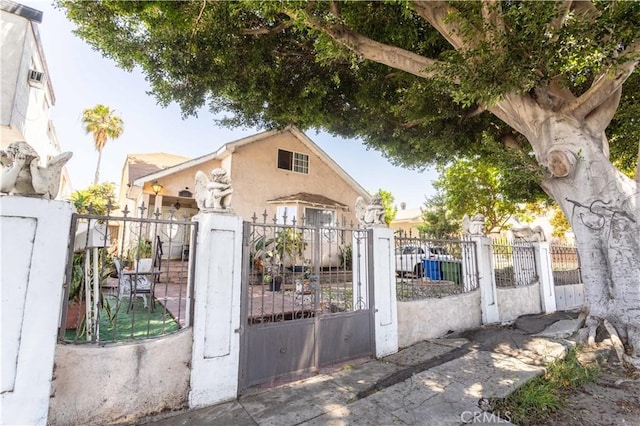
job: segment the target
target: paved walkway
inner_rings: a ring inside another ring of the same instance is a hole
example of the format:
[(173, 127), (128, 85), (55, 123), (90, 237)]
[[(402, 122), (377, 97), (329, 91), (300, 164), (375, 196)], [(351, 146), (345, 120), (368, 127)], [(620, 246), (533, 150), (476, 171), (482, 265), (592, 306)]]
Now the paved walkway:
[(576, 332), (580, 322), (577, 312), (564, 312), (551, 315), (539, 315), (520, 317), (512, 327), (495, 326), (479, 328), (443, 338), (420, 342), (384, 359), (353, 362), (306, 379), (265, 390), (257, 390), (234, 401), (147, 420), (146, 425), (447, 425), (474, 423), (509, 425), (508, 419), (501, 419), (482, 410), (485, 398), (504, 397), (527, 381), (543, 373), (544, 365), (563, 356), (571, 342), (564, 339)]

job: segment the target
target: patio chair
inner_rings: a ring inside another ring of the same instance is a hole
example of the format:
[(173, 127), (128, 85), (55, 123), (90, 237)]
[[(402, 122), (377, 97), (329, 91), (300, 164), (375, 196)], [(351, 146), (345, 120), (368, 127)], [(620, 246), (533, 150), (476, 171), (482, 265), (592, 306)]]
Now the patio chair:
[(147, 295), (149, 295), (151, 302), (151, 310), (155, 309), (155, 285), (159, 272), (154, 269), (152, 263), (152, 259), (141, 259), (137, 261), (137, 266), (129, 270), (125, 270), (122, 266), (119, 259), (114, 258), (114, 264), (118, 273), (119, 280), (118, 291), (118, 299), (128, 296), (130, 299), (128, 310), (132, 307), (136, 297), (140, 297), (143, 299), (144, 307), (148, 307)]

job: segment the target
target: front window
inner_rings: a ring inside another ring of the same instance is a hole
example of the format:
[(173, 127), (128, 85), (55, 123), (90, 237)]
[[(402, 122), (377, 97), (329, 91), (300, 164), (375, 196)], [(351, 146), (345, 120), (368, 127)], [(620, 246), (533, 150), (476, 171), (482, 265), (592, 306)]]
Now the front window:
[[(321, 227), (326, 228), (335, 226), (335, 211), (310, 208), (305, 208), (305, 221), (307, 226)], [(334, 241), (335, 237), (335, 229), (326, 229), (322, 231), (322, 236), (328, 241)]]
[(300, 173), (309, 174), (309, 156), (305, 154), (283, 150), (278, 149), (278, 169), (289, 170)]
[(310, 226), (327, 227), (335, 225), (335, 211), (331, 210), (325, 210), (310, 208), (305, 208), (305, 216), (306, 224)]

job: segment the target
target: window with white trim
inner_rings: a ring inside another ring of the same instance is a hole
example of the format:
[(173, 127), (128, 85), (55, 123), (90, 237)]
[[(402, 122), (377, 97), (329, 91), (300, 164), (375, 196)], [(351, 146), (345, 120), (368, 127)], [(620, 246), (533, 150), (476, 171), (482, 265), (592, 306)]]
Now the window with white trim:
[(38, 71), (34, 69), (29, 69), (28, 74), (28, 81), (30, 85), (40, 86), (44, 83), (44, 79), (45, 77), (43, 72)]
[(286, 214), (286, 224), (291, 225), (294, 219), (297, 221), (297, 206), (277, 206), (276, 216), (277, 224), (285, 224), (284, 219)]
[[(336, 225), (336, 212), (332, 210), (328, 210), (311, 208), (305, 208), (305, 224), (308, 226), (312, 226), (324, 228), (335, 227)], [(334, 241), (335, 237), (335, 229), (327, 229), (322, 231), (322, 236), (329, 241)]]
[(298, 173), (309, 174), (309, 156), (306, 154), (284, 150), (278, 149), (278, 155), (277, 168), (285, 170), (290, 170)]
[(331, 210), (327, 210), (312, 208), (305, 208), (305, 220), (307, 225), (312, 226), (322, 226), (320, 227), (334, 226), (335, 222), (335, 211)]

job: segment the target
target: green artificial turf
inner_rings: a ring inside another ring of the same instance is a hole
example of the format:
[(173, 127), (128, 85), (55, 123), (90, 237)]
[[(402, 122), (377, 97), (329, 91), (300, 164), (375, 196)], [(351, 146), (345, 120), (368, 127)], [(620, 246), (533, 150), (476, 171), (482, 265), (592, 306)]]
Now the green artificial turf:
[[(118, 305), (116, 297), (105, 297), (107, 309), (100, 309), (99, 342), (113, 342), (145, 339), (171, 333), (178, 330), (179, 326), (167, 309), (156, 300), (155, 309), (151, 312), (148, 308), (144, 308), (143, 301), (140, 297), (136, 299), (133, 309), (127, 311), (129, 301), (127, 297), (122, 298)], [(85, 341), (86, 337), (83, 323), (80, 331), (66, 329), (65, 340), (70, 341)]]

